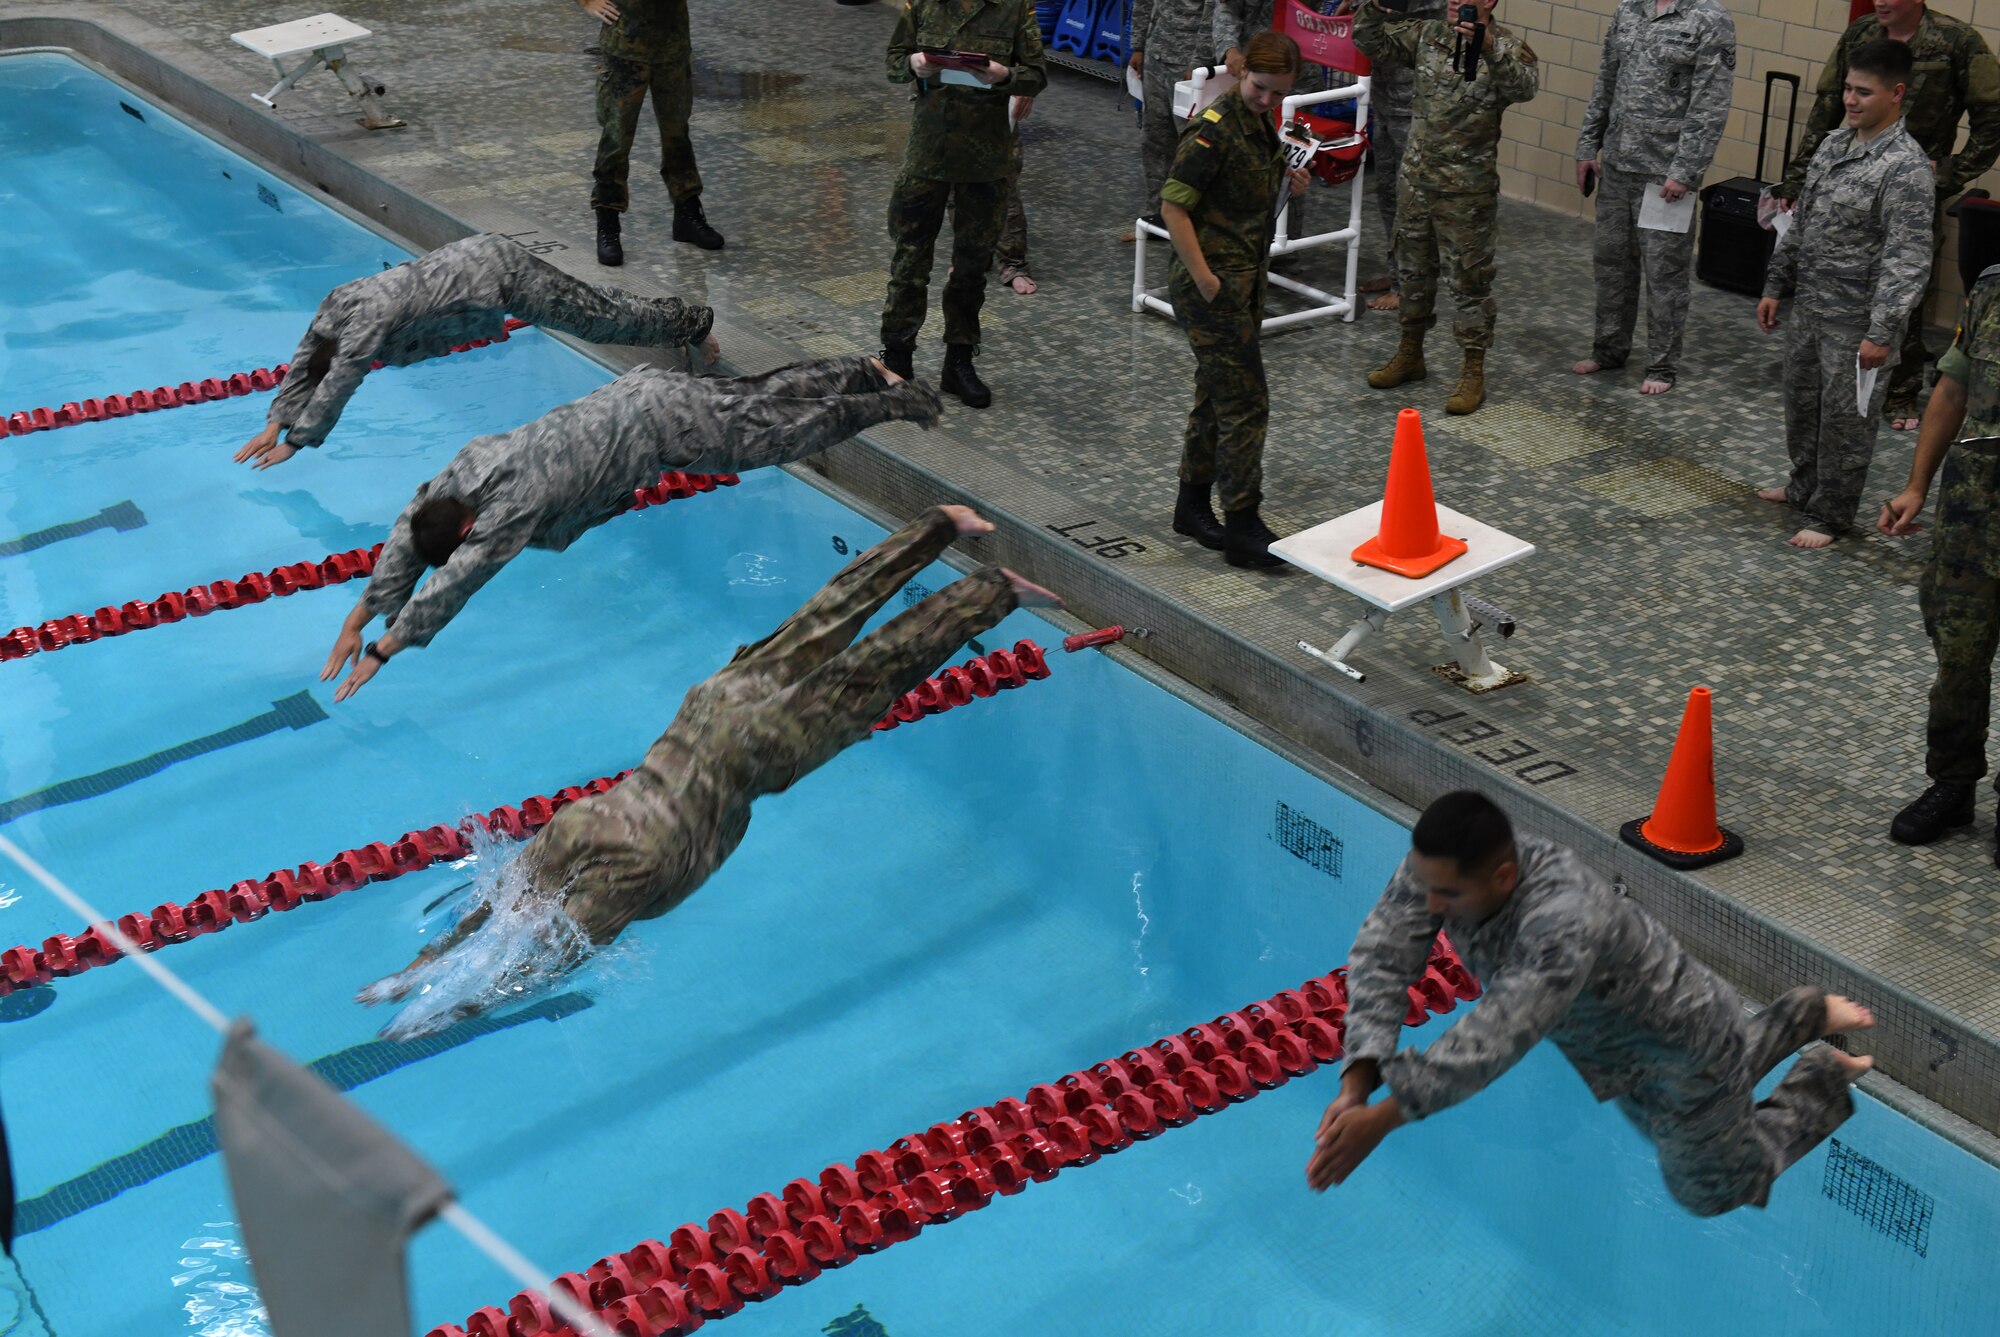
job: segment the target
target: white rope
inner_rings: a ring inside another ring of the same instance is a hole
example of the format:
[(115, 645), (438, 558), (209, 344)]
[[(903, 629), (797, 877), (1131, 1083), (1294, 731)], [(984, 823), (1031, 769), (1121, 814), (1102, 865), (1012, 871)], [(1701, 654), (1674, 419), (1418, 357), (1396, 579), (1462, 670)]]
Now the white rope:
[[(226, 1036), (231, 1022), (222, 1012), (179, 977), (158, 962), (88, 902), (5, 836), (0, 834), (0, 852), (8, 856), (69, 909), (101, 933), (157, 983), (215, 1031)], [(530, 1288), (541, 1291), (565, 1322), (588, 1337), (612, 1337), (593, 1312), (579, 1307), (554, 1287), (552, 1279), (533, 1265), (509, 1243), (455, 1201), (443, 1207), (439, 1216), (492, 1262)]]

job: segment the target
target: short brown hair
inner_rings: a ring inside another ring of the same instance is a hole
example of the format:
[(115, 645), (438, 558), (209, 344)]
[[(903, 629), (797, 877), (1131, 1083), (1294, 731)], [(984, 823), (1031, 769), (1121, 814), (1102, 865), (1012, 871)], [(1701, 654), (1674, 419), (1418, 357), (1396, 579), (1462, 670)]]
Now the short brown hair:
[(1295, 40), (1286, 34), (1267, 29), (1254, 36), (1243, 49), (1243, 64), (1247, 73), (1298, 76), (1302, 71), (1303, 62), (1300, 49)]

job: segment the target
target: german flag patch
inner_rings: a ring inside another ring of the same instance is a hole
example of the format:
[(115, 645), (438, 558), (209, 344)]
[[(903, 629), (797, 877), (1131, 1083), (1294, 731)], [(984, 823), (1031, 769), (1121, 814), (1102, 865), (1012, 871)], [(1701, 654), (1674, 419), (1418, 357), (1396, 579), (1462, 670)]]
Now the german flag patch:
[(1212, 148), (1213, 146), (1211, 142), (1200, 136), (1196, 135), (1194, 142), (1201, 147), (1206, 148)]

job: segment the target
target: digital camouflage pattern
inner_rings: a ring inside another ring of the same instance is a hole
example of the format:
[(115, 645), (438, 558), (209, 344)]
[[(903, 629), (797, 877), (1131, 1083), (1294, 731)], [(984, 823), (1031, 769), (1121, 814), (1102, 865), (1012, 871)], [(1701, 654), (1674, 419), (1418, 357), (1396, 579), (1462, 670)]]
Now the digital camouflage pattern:
[(1713, 158), (1729, 114), (1736, 62), (1734, 21), (1717, 0), (1676, 0), (1672, 8), (1660, 13), (1653, 0), (1621, 0), (1603, 43), (1600, 65), (1578, 137), (1577, 161), (1600, 160), (1604, 167), (1657, 180), (1671, 179), (1697, 189)]
[(1861, 336), (1855, 327), (1830, 325), (1796, 309), (1784, 328), (1785, 359), (1782, 384), (1789, 468), (1785, 498), (1804, 527), (1835, 536), (1851, 531), (1876, 443), (1880, 413), (1889, 389), (1888, 367), (1877, 379), (1866, 414), (1857, 412), (1856, 356)]
[(915, 343), (928, 311), (928, 282), (933, 269), (936, 240), (948, 214), (952, 225), (951, 271), (942, 295), (945, 343), (976, 347), (980, 340), (979, 315), (985, 299), (986, 277), (1006, 221), (1007, 180), (947, 181), (904, 174), (892, 189), (888, 217), (889, 234), (895, 244), (881, 325), (884, 347), (910, 347)]
[(1649, 359), (1645, 375), (1671, 383), (1676, 379), (1690, 298), (1695, 227), (1679, 233), (1637, 226), (1646, 188), (1660, 184), (1660, 174), (1629, 173), (1606, 166), (1600, 175), (1592, 252), (1596, 300), (1591, 358), (1606, 370), (1624, 366), (1630, 354), (1637, 320), (1642, 275), (1645, 287)]
[[(590, 529), (631, 508), (633, 491), (673, 469), (704, 473), (742, 472), (804, 459), (885, 420), (934, 420), (942, 409), (935, 391), (915, 380), (887, 386), (868, 358), (852, 357), (791, 365), (755, 378), (705, 378), (643, 366), (517, 429), (472, 439), (435, 478), (420, 486), (386, 541), (362, 600), (372, 616), (383, 615), (405, 645), (425, 646), (484, 584), (526, 546), (561, 551)], [(412, 519), (420, 505), (433, 496), (458, 498), (477, 512), (473, 529), (448, 562), (417, 590), (425, 566), (412, 538)]]
[(1441, 273), (1450, 273), (1454, 305), (1453, 336), (1464, 351), (1491, 349), (1498, 305), (1492, 297), (1498, 217), (1498, 194), (1433, 192), (1405, 177), (1401, 183), (1396, 232), (1391, 242), (1401, 283), (1401, 299), (1397, 312), (1401, 328), (1422, 333), (1433, 327)]
[(1145, 54), (1141, 119), (1142, 168), (1145, 181), (1146, 212), (1158, 211), (1161, 189), (1170, 170), (1184, 123), (1174, 117), (1174, 86), (1199, 65), (1211, 64), (1211, 13), (1216, 0), (1134, 0), (1131, 31), (1133, 49)]
[[(1466, 923), (1430, 915), (1424, 887), (1405, 860), (1357, 935), (1348, 965), (1347, 1060), (1372, 1060), (1409, 1118), (1426, 1118), (1483, 1090), (1545, 1038), (1555, 1044), (1599, 1101), (1613, 1101), (1656, 1144), (1668, 1189), (1688, 1210), (1708, 1216), (1745, 1205), (1763, 1205), (1776, 1177), (1853, 1112), (1844, 1074), (1827, 1049), (1805, 1055), (1766, 1101), (1757, 1102), (1755, 1084), (1787, 1055), (1825, 1030), (1824, 994), (1797, 990), (1746, 1022), (1741, 998), (1633, 901), (1615, 894), (1569, 850), (1526, 835), (1517, 840), (1520, 881), (1504, 907), (1484, 922)], [(1432, 943), (1441, 928), (1484, 987), (1483, 995), (1469, 1013), (1423, 1050), (1398, 1052), (1409, 987), (1423, 975)]]
[(502, 339), (506, 315), (593, 342), (665, 347), (702, 342), (711, 330), (713, 310), (668, 298), (646, 298), (592, 285), (562, 272), (503, 235), (480, 234), (444, 245), (414, 260), (336, 287), (320, 304), (270, 407), (268, 421), (288, 428), (287, 444), (313, 447), (324, 441), (375, 360), (400, 367), (441, 355), (474, 339)]
[(1213, 59), (1219, 63), (1231, 48), (1241, 50), (1256, 33), (1273, 27), (1274, 0), (1212, 0), (1210, 18)]
[[(1005, 177), (1012, 134), (1008, 116), (1009, 97), (1037, 97), (1047, 84), (1042, 40), (1031, 0), (909, 0), (893, 33), (887, 50), (887, 76), (891, 82), (913, 84), (914, 106), (902, 172), (904, 177), (943, 182), (998, 181)], [(908, 64), (911, 53), (924, 48), (980, 52), (1010, 69), (1010, 77), (995, 86), (977, 88), (916, 78)]]
[(662, 176), (671, 198), (676, 203), (701, 195), (702, 187), (689, 132), (693, 95), (692, 53), (687, 0), (619, 0), (620, 19), (601, 28), (599, 43), (602, 64), (595, 96), (600, 139), (593, 175), (592, 208), (627, 210), (629, 161), (643, 103), (650, 92), (661, 141)]
[(1380, 68), (1403, 65), (1413, 71), (1412, 130), (1400, 167), (1400, 179), (1433, 194), (1499, 193), (1497, 160), (1502, 114), (1507, 106), (1534, 98), (1538, 90), (1537, 58), (1527, 44), (1499, 23), (1489, 25), (1476, 80), (1464, 81), (1452, 58), (1455, 31), (1448, 21), (1397, 16), (1370, 0), (1361, 7), (1354, 30), (1354, 44)]

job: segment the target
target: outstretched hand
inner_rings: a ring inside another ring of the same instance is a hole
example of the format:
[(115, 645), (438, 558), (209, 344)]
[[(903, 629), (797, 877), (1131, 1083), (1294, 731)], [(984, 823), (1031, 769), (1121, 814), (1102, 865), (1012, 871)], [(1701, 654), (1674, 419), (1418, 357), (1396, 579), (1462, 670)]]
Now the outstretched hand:
[(345, 681), (336, 689), (333, 699), (336, 704), (349, 698), (376, 675), (382, 665), (378, 660), (371, 656), (361, 655)]
[[(1306, 1171), (1308, 1187), (1315, 1192), (1322, 1192), (1329, 1186), (1343, 1183), (1377, 1147), (1388, 1133), (1402, 1122), (1392, 1098), (1373, 1105), (1360, 1105), (1335, 1112), (1331, 1107)], [(1333, 1103), (1338, 1107), (1346, 1097)]]
[(241, 464), (256, 459), (255, 469), (263, 470), (283, 462), (296, 453), (297, 447), (279, 442), (280, 427), (274, 423), (268, 425), (235, 453), (233, 461)]
[(319, 677), (321, 682), (330, 681), (351, 663), (357, 663), (363, 658), (364, 642), (359, 630), (344, 626)]

